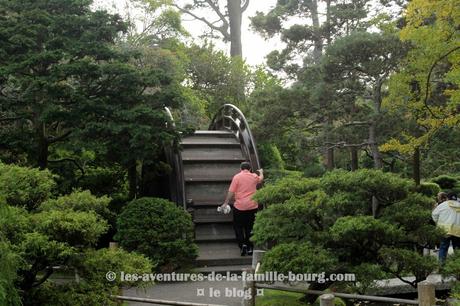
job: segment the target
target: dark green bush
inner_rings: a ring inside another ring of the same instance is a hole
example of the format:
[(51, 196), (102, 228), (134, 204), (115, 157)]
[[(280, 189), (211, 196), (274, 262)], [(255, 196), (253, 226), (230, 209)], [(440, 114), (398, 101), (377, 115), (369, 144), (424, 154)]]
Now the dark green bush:
[(267, 184), (264, 188), (258, 191), (253, 197), (255, 201), (266, 206), (274, 204), (281, 204), (292, 197), (298, 195), (303, 195), (308, 192), (319, 188), (320, 184), (319, 180), (315, 179), (296, 177), (286, 177), (281, 179), (274, 184), (270, 185)]
[(117, 222), (117, 233), (114, 238), (119, 241), (121, 246), (127, 250), (132, 251), (137, 251), (147, 256), (154, 262), (158, 263), (160, 271), (171, 271), (178, 268), (184, 267), (191, 263), (197, 256), (197, 247), (193, 241), (194, 235), (193, 223), (190, 214), (178, 207), (173, 203), (164, 199), (154, 198), (143, 198), (132, 201), (128, 204), (119, 216)]
[(443, 276), (454, 276), (456, 279), (456, 283), (455, 281), (454, 286), (451, 291), (451, 297), (456, 299), (460, 299), (460, 252), (456, 252), (453, 256), (449, 256), (446, 261), (446, 263), (442, 272)]
[(267, 184), (273, 184), (280, 180), (284, 178), (295, 178), (299, 179), (303, 177), (302, 172), (289, 170), (272, 169), (268, 168), (269, 169), (264, 169), (264, 183)]
[(416, 187), (416, 191), (426, 196), (434, 199), (441, 190), (440, 186), (437, 183), (433, 183), (426, 182), (422, 183)]
[(52, 175), (49, 171), (22, 167), (14, 165), (8, 165), (0, 163), (0, 199), (3, 198), (7, 204), (25, 208), (30, 211), (34, 210), (44, 201), (51, 197), (53, 191), (56, 185)]
[(441, 175), (432, 179), (431, 180), (431, 181), (439, 185), (439, 187), (443, 190), (449, 190), (455, 188), (458, 182), (458, 179), (452, 176), (446, 175)]
[(318, 273), (323, 272), (330, 273), (337, 268), (338, 262), (336, 256), (322, 247), (313, 245), (309, 242), (305, 242), (299, 243), (294, 242), (290, 243), (283, 243), (274, 247), (264, 255), (264, 256), (261, 268), (262, 271), (276, 271), (280, 273)]
[(261, 245), (268, 243), (279, 243), (303, 240), (311, 240), (314, 234), (318, 229), (318, 225), (311, 221), (318, 218), (318, 215), (323, 214), (321, 202), (322, 204), (328, 195), (321, 191), (308, 192), (303, 198), (293, 198), (287, 201), (282, 205), (272, 205), (257, 214), (257, 222), (255, 222), (253, 240), (256, 244)]
[(280, 170), (284, 170), (285, 166), (285, 165), (280, 152), (278, 148), (275, 144), (269, 143), (263, 143), (258, 145), (258, 151), (260, 159), (260, 161), (264, 168), (276, 169)]
[[(269, 249), (263, 260), (266, 269), (286, 270), (295, 269), (308, 273), (308, 267), (316, 264), (328, 266), (323, 260), (323, 254), (316, 249), (327, 250), (331, 260), (340, 263), (339, 267), (329, 264), (330, 271), (337, 269), (356, 273), (359, 283), (334, 283), (333, 286), (363, 293), (372, 285), (372, 280), (389, 272), (393, 276), (406, 276), (410, 273), (416, 277), (413, 287), (437, 267), (436, 258), (427, 258), (423, 256), (423, 248), (439, 241), (442, 235), (437, 227), (430, 223), (433, 200), (420, 193), (415, 193), (414, 183), (395, 174), (375, 170), (363, 169), (353, 172), (338, 170), (330, 172), (319, 179), (285, 178), (265, 187), (257, 192), (256, 197), (271, 205), (257, 214), (252, 238), (257, 244), (267, 245)], [(303, 246), (307, 240), (310, 246)]]
[(88, 167), (85, 172), (85, 174), (78, 182), (78, 187), (84, 190), (90, 190), (92, 194), (99, 195), (99, 196), (106, 195), (111, 195), (123, 191), (123, 187), (125, 176), (123, 169), (116, 167), (104, 167)]

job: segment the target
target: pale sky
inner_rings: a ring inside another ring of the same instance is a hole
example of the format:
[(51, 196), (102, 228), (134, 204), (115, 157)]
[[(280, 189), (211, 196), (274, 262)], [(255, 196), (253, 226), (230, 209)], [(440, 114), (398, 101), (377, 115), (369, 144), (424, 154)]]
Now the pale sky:
[[(249, 17), (254, 16), (256, 11), (260, 11), (267, 12), (275, 5), (277, 0), (251, 0), (248, 8), (243, 15), (242, 33), (243, 55), (249, 65), (257, 65), (265, 63), (265, 56), (274, 49), (281, 49), (281, 43), (276, 39), (270, 39), (269, 41), (265, 41), (261, 36), (251, 30)], [(199, 40), (198, 36), (206, 31), (206, 25), (199, 21), (191, 21), (191, 16), (183, 15), (183, 26), (190, 32), (192, 36)], [(110, 9), (112, 11), (116, 11), (122, 15), (124, 15), (125, 0), (95, 0), (96, 7), (102, 7)], [(215, 43), (217, 47), (229, 53), (230, 45), (216, 40)], [(206, 17), (206, 12), (202, 15)]]

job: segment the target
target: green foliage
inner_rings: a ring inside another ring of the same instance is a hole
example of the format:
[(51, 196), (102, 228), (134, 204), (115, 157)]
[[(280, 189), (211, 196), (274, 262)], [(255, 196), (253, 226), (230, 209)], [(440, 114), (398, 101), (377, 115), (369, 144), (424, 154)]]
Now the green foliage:
[[(88, 191), (76, 191), (69, 195), (54, 199), (50, 193), (51, 186), (56, 185), (49, 172), (29, 168), (9, 167), (2, 165), (2, 169), (14, 170), (6, 173), (15, 173), (11, 182), (17, 181), (16, 188), (24, 188), (25, 192), (17, 192), (12, 185), (8, 185), (8, 203), (1, 197), (0, 202), (0, 261), (3, 268), (0, 274), (0, 303), (5, 304), (18, 305), (19, 296), (24, 305), (92, 305), (101, 303), (111, 305), (110, 294), (116, 294), (121, 286), (129, 285), (118, 282), (110, 283), (104, 277), (109, 269), (149, 273), (153, 266), (145, 257), (123, 251), (94, 250), (96, 243), (108, 229), (108, 222), (104, 219), (109, 213), (107, 206), (111, 200), (107, 197), (96, 198)], [(62, 266), (73, 273), (75, 269), (81, 272), (82, 279), (80, 283), (69, 282), (63, 285), (51, 283), (48, 278), (55, 272), (51, 267)], [(34, 210), (28, 210), (16, 204), (29, 199), (35, 200)], [(44, 192), (34, 192), (35, 188)], [(12, 197), (17, 194), (18, 200)], [(24, 178), (24, 182), (17, 179)]]
[(396, 201), (403, 199), (407, 196), (409, 189), (413, 184), (409, 181), (391, 173), (385, 173), (381, 171), (369, 169), (363, 169), (355, 172), (350, 172), (342, 170), (338, 170), (327, 173), (321, 180), (321, 184), (327, 193), (335, 193), (341, 191), (352, 193), (360, 197), (360, 198), (370, 200), (374, 195), (381, 203), (393, 203)]
[[(305, 266), (318, 264), (327, 267), (326, 272), (332, 273), (340, 271), (355, 272), (358, 278), (355, 283), (333, 284), (350, 290), (365, 293), (373, 286), (372, 281), (376, 278), (392, 276), (401, 277), (411, 273), (417, 277), (411, 285), (415, 286), (436, 268), (437, 262), (435, 258), (423, 257), (423, 248), (434, 245), (442, 238), (442, 232), (430, 223), (433, 200), (415, 191), (413, 183), (394, 174), (375, 170), (364, 169), (352, 172), (339, 170), (330, 172), (319, 179), (291, 178), (282, 179), (258, 191), (267, 203), (275, 204), (257, 214), (252, 239), (257, 244), (270, 247), (264, 258), (263, 263), (267, 262), (267, 270), (287, 271), (294, 269), (298, 271), (306, 271)], [(309, 250), (313, 249), (311, 256), (299, 250), (307, 242)], [(324, 257), (318, 249), (329, 252)], [(332, 262), (323, 263), (326, 257)]]
[(77, 211), (70, 209), (60, 209), (58, 210), (54, 210), (42, 212), (34, 215), (33, 220), (36, 224), (36, 228), (41, 232), (45, 234), (55, 241), (66, 243), (72, 246), (81, 247), (85, 247), (94, 246), (101, 235), (107, 232), (108, 228), (107, 222), (93, 212), (87, 212)]
[(25, 209), (17, 207), (10, 206), (0, 203), (0, 230), (1, 236), (9, 241), (14, 244), (20, 243), (24, 234), (32, 230), (32, 228), (30, 220), (30, 216)]
[(206, 109), (208, 118), (212, 118), (219, 108), (224, 104), (229, 103), (235, 105), (243, 110), (245, 109), (245, 103), (243, 94), (250, 83), (250, 79), (251, 75), (249, 67), (239, 57), (230, 58), (224, 52), (217, 50), (213, 44), (206, 42), (203, 46), (193, 45), (181, 51), (185, 54), (186, 72), (189, 86), (201, 100), (206, 101)]
[[(17, 271), (20, 265), (20, 258), (17, 254), (13, 252), (9, 243), (5, 241), (1, 234), (2, 232), (0, 229), (0, 265), (2, 268), (0, 271), (0, 305), (6, 305), (17, 306), (21, 305), (20, 296), (15, 284), (17, 280)], [(0, 216), (1, 214), (1, 208), (0, 209)]]
[(78, 182), (77, 186), (83, 190), (89, 190), (92, 194), (100, 196), (105, 195), (111, 195), (118, 192), (123, 191), (123, 187), (125, 176), (124, 170), (119, 167), (89, 167), (85, 169), (85, 174)]
[(25, 208), (30, 211), (35, 210), (40, 204), (51, 196), (55, 186), (52, 174), (48, 171), (44, 171), (36, 169), (22, 167), (14, 165), (8, 165), (0, 163), (0, 197), (6, 200), (7, 204)]
[(68, 209), (78, 212), (93, 212), (97, 214), (101, 217), (107, 220), (111, 218), (112, 214), (108, 207), (111, 200), (108, 196), (97, 197), (92, 195), (90, 191), (87, 190), (83, 191), (75, 191), (68, 195), (60, 197), (56, 199), (50, 199), (44, 202), (38, 209), (45, 212), (57, 210), (63, 211), (70, 210)]
[[(320, 246), (315, 246), (308, 242), (297, 243), (294, 242), (290, 243), (283, 243), (278, 245), (273, 248), (266, 255), (265, 253), (261, 269), (263, 271), (276, 271), (286, 274), (290, 272), (295, 273), (320, 273), (317, 271), (323, 271), (327, 273), (334, 270), (338, 264), (338, 260), (334, 254)], [(324, 278), (322, 281), (325, 282)]]
[(301, 195), (318, 188), (320, 183), (319, 180), (315, 179), (292, 177), (288, 177), (278, 180), (275, 184), (266, 186), (257, 192), (252, 198), (259, 203), (264, 205), (269, 206), (273, 204), (280, 204), (284, 202), (292, 197), (297, 195)]
[(439, 187), (443, 190), (449, 190), (455, 188), (459, 181), (457, 178), (447, 175), (441, 175), (431, 179), (431, 181), (439, 185)]
[(427, 276), (431, 274), (438, 265), (437, 258), (430, 256), (424, 256), (407, 249), (393, 248), (386, 247), (380, 250), (380, 256), (385, 264), (389, 272), (395, 275), (400, 275), (406, 273), (410, 273), (414, 275), (416, 279), (412, 284), (415, 285), (419, 282), (425, 280)]
[(264, 289), (264, 293), (263, 296), (256, 296), (256, 305), (259, 306), (304, 306), (309, 305), (302, 301), (304, 294), (293, 292), (276, 290)]
[(140, 287), (151, 285), (148, 281), (143, 280), (142, 278), (128, 282), (129, 281), (121, 281), (120, 277), (120, 272), (140, 275), (141, 276), (149, 273), (154, 270), (156, 264), (152, 264), (150, 260), (143, 255), (133, 252), (128, 252), (122, 249), (113, 250), (109, 249), (102, 249), (98, 250), (88, 250), (83, 254), (83, 259), (78, 261), (76, 265), (80, 276), (88, 283), (106, 283), (106, 273), (109, 271), (115, 272), (117, 277), (111, 284), (118, 287), (133, 287), (131, 286)]
[(271, 185), (284, 178), (290, 177), (291, 178), (296, 178), (300, 179), (302, 177), (302, 173), (298, 171), (287, 170), (271, 169), (265, 169), (264, 167), (264, 180), (265, 184)]
[(120, 293), (118, 288), (116, 287), (105, 286), (100, 283), (89, 283), (82, 281), (78, 283), (72, 282), (61, 284), (53, 282), (46, 282), (41, 286), (39, 290), (35, 290), (31, 292), (29, 298), (34, 303), (30, 305), (45, 306), (76, 306), (99, 305), (116, 306), (120, 304), (117, 301), (111, 298), (110, 295), (116, 295)]
[(460, 253), (456, 252), (453, 256), (449, 256), (446, 261), (445, 265), (443, 268), (442, 274), (445, 276), (453, 276), (455, 277), (457, 281), (455, 283), (453, 289), (452, 287), (451, 295), (453, 298), (460, 299)]
[(256, 244), (261, 245), (268, 243), (281, 243), (295, 241), (309, 241), (316, 238), (316, 231), (320, 230), (325, 225), (316, 223), (319, 218), (325, 213), (323, 204), (328, 196), (324, 192), (317, 190), (318, 191), (309, 192), (300, 198), (292, 198), (281, 205), (271, 205), (257, 214), (252, 239)]
[(428, 197), (432, 198), (436, 198), (437, 195), (441, 190), (440, 186), (436, 183), (423, 182), (418, 186), (417, 187), (417, 192), (418, 192)]
[(267, 143), (262, 143), (264, 144), (259, 144), (258, 149), (261, 164), (266, 168), (272, 169), (283, 170), (285, 166), (279, 150), (275, 144)]
[(140, 198), (129, 203), (118, 217), (117, 226), (118, 231), (115, 237), (123, 248), (130, 251), (137, 251), (147, 256), (158, 265), (159, 270), (171, 271), (177, 268), (187, 266), (194, 260), (197, 255), (197, 247), (193, 242), (193, 224), (190, 214), (186, 212), (175, 204), (164, 199), (154, 198)]

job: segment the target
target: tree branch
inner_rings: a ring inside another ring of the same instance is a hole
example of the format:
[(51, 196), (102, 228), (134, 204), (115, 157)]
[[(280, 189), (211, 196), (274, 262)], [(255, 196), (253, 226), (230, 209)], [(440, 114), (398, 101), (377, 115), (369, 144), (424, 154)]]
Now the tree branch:
[(0, 118), (0, 122), (11, 121), (13, 121), (18, 120), (23, 118), (24, 117), (17, 116), (15, 117), (10, 117)]
[(216, 13), (225, 25), (228, 27), (228, 22), (226, 16), (222, 13), (217, 5), (211, 0), (205, 0), (205, 1)]
[(227, 40), (229, 38), (228, 27), (228, 23), (226, 20), (219, 16), (219, 17), (223, 23), (223, 25), (219, 27), (215, 25), (203, 17), (200, 17), (192, 12), (188, 10), (183, 8), (176, 4), (173, 4), (174, 8), (175, 7), (181, 12), (189, 15), (195, 19), (200, 21), (204, 23), (210, 28), (213, 30), (219, 31)]
[(74, 164), (80, 171), (81, 172), (81, 176), (79, 179), (83, 178), (84, 177), (86, 173), (84, 169), (75, 159), (69, 158), (62, 158), (64, 159), (54, 160), (48, 160), (48, 163), (55, 163), (70, 162)]
[(43, 283), (51, 276), (54, 271), (52, 267), (47, 267), (45, 275), (38, 281), (31, 286), (33, 287), (37, 287), (41, 285)]
[(442, 119), (435, 115), (431, 109), (428, 104), (428, 99), (430, 91), (430, 87), (431, 77), (432, 74), (434, 69), (440, 61), (444, 59), (451, 54), (456, 51), (460, 49), (459, 45), (440, 57), (434, 62), (430, 69), (427, 77), (426, 84), (425, 96), (424, 101), (423, 100), (425, 106), (432, 116), (436, 119)]
[(50, 144), (52, 144), (63, 140), (69, 136), (72, 132), (73, 131), (69, 131), (57, 137), (48, 138), (47, 141)]
[(241, 8), (241, 12), (245, 12), (249, 5), (250, 0), (246, 0), (242, 6)]

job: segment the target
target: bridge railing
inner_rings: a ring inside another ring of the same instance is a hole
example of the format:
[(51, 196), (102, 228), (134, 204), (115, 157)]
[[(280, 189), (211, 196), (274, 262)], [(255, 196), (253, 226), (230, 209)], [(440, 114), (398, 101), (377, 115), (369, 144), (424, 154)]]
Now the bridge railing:
[(232, 104), (224, 104), (218, 111), (214, 117), (209, 127), (209, 130), (220, 130), (224, 129), (233, 132), (242, 145), (242, 148), (246, 159), (250, 162), (253, 169), (260, 169), (260, 162), (255, 142), (247, 121), (242, 111)]
[[(185, 196), (184, 175), (181, 156), (180, 152), (176, 152), (175, 150), (178, 146), (173, 143), (165, 148), (165, 152), (168, 164), (172, 167), (171, 172), (169, 176), (169, 183), (171, 196), (171, 200), (179, 205), (181, 205), (186, 208)], [(175, 128), (175, 122), (171, 112), (169, 108), (165, 106), (165, 111), (170, 120), (170, 124), (172, 124), (172, 127)]]

